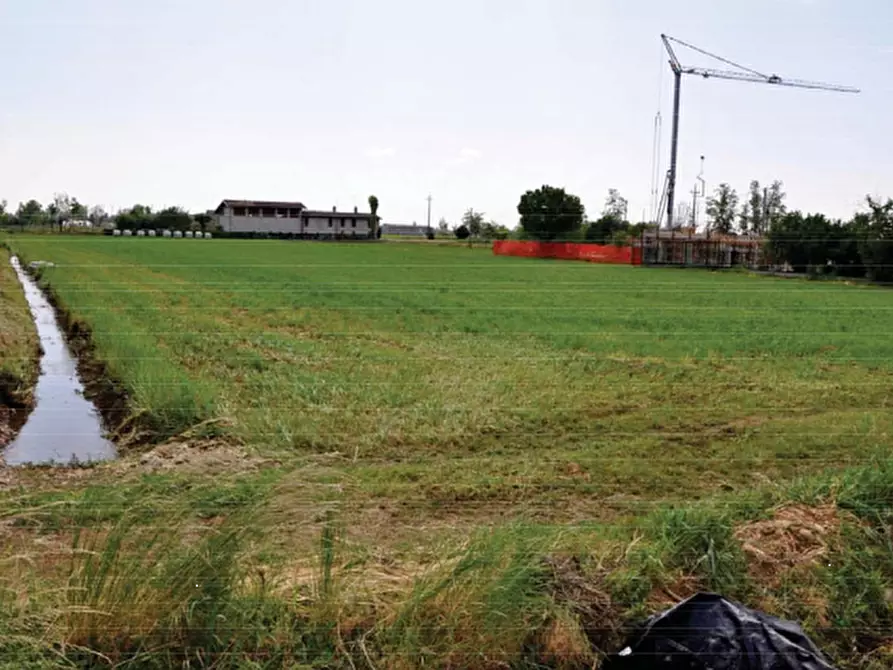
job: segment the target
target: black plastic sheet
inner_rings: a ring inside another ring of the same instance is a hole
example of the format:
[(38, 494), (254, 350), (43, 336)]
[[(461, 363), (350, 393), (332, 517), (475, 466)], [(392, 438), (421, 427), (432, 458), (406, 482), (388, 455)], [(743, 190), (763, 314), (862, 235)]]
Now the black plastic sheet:
[(798, 625), (750, 609), (715, 594), (698, 594), (668, 610), (647, 620), (630, 638), (625, 649), (609, 658), (603, 668), (612, 670), (834, 670)]

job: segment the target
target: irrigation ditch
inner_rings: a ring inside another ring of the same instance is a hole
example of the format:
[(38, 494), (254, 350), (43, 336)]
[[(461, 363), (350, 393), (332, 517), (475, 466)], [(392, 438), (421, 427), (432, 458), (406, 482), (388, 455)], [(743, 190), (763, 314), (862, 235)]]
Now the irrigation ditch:
[(60, 309), (52, 291), (39, 285), (41, 265), (37, 263), (26, 266), (15, 256), (10, 256), (10, 262), (19, 280), (36, 327), (39, 343), (39, 373), (33, 389), (16, 405), (6, 398), (3, 404), (10, 404), (11, 418), (7, 425), (14, 434), (7, 436), (1, 459), (8, 465), (80, 465), (116, 458), (117, 450), (107, 433), (114, 432), (124, 421), (127, 413), (126, 398), (105, 373), (105, 367), (92, 356), (89, 333), (64, 310)]

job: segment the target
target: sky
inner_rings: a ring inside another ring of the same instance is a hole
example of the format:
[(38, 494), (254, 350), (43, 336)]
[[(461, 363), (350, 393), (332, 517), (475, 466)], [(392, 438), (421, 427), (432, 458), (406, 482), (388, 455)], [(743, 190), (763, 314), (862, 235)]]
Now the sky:
[[(366, 207), (369, 194), (377, 195), (385, 222), (424, 224), (430, 193), (433, 224), (443, 217), (453, 225), (469, 207), (508, 227), (516, 225), (520, 194), (548, 183), (580, 196), (591, 218), (599, 216), (609, 187), (629, 199), (629, 218), (639, 220), (651, 208), (655, 113), (662, 112), (661, 174), (668, 167), (672, 78), (659, 36), (663, 32), (763, 72), (857, 86), (863, 92), (853, 95), (691, 77), (683, 78), (679, 154), (679, 198), (689, 199), (704, 154), (707, 191), (726, 181), (742, 193), (752, 179), (784, 181), (788, 206), (848, 218), (868, 194), (893, 197), (893, 78), (893, 2), (882, 0), (465, 0), (436, 2), (412, 0), (0, 0), (0, 197), (15, 205), (32, 197), (47, 203), (57, 191), (112, 210), (138, 203), (206, 211), (225, 198), (298, 200), (315, 209)], [(725, 67), (696, 53), (678, 49), (683, 65)]]

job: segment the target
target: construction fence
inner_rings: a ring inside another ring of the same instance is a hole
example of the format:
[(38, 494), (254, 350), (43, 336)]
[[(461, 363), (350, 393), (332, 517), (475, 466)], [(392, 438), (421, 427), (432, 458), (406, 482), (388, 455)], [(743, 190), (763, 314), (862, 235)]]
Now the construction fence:
[(643, 234), (626, 246), (575, 243), (504, 240), (493, 242), (493, 252), (497, 255), (584, 261), (599, 263), (656, 266), (716, 268), (746, 267), (753, 269), (762, 268), (766, 263), (764, 242), (761, 238), (725, 235), (712, 235), (683, 231), (650, 231)]
[(493, 242), (493, 253), (498, 255), (569, 260), (578, 260), (599, 263), (622, 264), (632, 264), (636, 265), (641, 263), (641, 249), (636, 247), (607, 245), (555, 242), (520, 241), (512, 240), (501, 240)]

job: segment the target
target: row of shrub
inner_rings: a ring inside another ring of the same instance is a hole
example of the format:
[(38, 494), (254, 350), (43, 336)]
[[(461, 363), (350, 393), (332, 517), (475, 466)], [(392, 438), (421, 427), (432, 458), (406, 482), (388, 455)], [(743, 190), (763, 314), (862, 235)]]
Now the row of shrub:
[(822, 214), (804, 214), (798, 211), (788, 212), (771, 223), (767, 238), (767, 251), (772, 261), (777, 264), (787, 263), (797, 272), (867, 278), (873, 281), (893, 282), (893, 199), (881, 202), (868, 197), (868, 211), (857, 213), (849, 221), (833, 220)]

